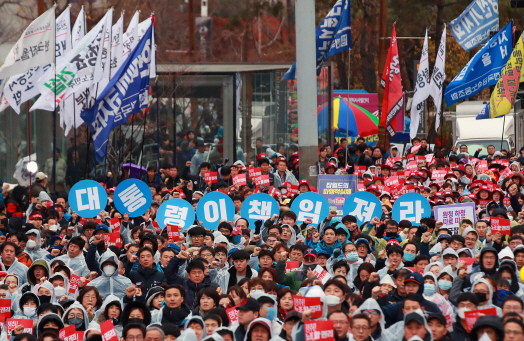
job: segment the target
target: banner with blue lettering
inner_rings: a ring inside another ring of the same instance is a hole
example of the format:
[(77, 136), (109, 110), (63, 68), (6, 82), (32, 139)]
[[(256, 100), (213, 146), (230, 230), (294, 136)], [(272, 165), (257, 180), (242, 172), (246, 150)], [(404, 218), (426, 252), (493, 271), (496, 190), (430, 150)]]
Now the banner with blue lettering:
[[(334, 6), (321, 23), (316, 29), (315, 33), (316, 39), (316, 46), (317, 76), (319, 75), (324, 62), (328, 58), (340, 52), (347, 50), (351, 48), (351, 8), (349, 0), (338, 0)], [(296, 61), (281, 80), (291, 80), (296, 78), (295, 74), (296, 70)]]
[(453, 35), (459, 44), (467, 51), (472, 49), (487, 41), (490, 36), (490, 30), (495, 32), (499, 30), (499, 10), (498, 0), (474, 0), (459, 17), (451, 21), (449, 25)]
[(84, 110), (81, 114), (82, 119), (86, 122), (92, 132), (93, 142), (97, 161), (103, 161), (105, 157), (108, 139), (112, 129), (126, 122), (131, 114), (136, 113), (148, 106), (148, 97), (150, 74), (150, 68), (152, 53), (152, 46), (153, 24), (135, 48), (130, 56), (111, 79), (107, 86), (90, 109)]
[(480, 50), (475, 55), (445, 89), (444, 95), (447, 105), (450, 106), (458, 101), (463, 100), (476, 94), (485, 88), (496, 84), (510, 56), (513, 49), (512, 44), (513, 39), (512, 34), (512, 23), (511, 21), (501, 30)]
[(318, 175), (318, 193), (324, 197), (328, 203), (329, 207), (329, 210), (337, 210), (337, 217), (343, 217), (343, 209), (345, 201), (349, 196), (357, 191), (358, 179), (358, 175), (349, 174), (344, 175)]

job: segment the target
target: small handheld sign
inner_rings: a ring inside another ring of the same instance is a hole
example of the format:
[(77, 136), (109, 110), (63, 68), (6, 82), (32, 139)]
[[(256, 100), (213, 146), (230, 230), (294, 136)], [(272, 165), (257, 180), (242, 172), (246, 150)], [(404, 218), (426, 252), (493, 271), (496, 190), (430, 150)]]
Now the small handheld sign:
[(96, 217), (101, 211), (105, 209), (107, 202), (107, 195), (105, 190), (98, 182), (91, 180), (83, 180), (76, 183), (71, 189), (69, 193), (68, 199), (71, 209), (81, 217), (88, 218)]
[(197, 207), (197, 214), (198, 220), (203, 222), (203, 227), (210, 229), (216, 229), (221, 220), (232, 221), (235, 214), (235, 207), (231, 198), (226, 194), (219, 192), (211, 192), (203, 196), (199, 201)]
[(160, 228), (164, 229), (168, 224), (180, 226), (186, 229), (194, 223), (195, 219), (195, 214), (193, 206), (183, 199), (175, 198), (177, 199), (171, 199), (165, 202), (158, 208), (156, 216), (157, 222)]
[(150, 208), (152, 200), (152, 194), (148, 185), (143, 181), (136, 179), (127, 179), (118, 185), (114, 193), (113, 200), (118, 211), (122, 214), (128, 213), (130, 217), (137, 217), (145, 213)]

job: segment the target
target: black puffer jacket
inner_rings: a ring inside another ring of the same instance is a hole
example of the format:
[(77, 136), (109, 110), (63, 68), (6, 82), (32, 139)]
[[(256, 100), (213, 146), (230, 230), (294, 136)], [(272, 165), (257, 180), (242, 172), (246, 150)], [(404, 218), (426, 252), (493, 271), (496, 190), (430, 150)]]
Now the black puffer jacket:
[(129, 278), (131, 281), (133, 283), (142, 290), (142, 296), (137, 296), (136, 300), (141, 302), (145, 302), (146, 297), (150, 288), (157, 286), (167, 283), (164, 274), (157, 269), (156, 263), (153, 263), (152, 268), (143, 268), (140, 264), (137, 270), (132, 270), (129, 274)]

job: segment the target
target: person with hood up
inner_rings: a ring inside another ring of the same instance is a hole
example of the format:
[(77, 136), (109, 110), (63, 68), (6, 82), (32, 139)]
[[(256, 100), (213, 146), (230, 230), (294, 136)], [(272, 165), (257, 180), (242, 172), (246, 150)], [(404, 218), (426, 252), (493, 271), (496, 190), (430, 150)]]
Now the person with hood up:
[(109, 248), (101, 255), (100, 262), (100, 267), (103, 274), (87, 284), (87, 286), (92, 286), (97, 288), (101, 297), (104, 299), (110, 295), (114, 295), (118, 297), (126, 297), (126, 289), (132, 286), (133, 284), (130, 279), (119, 274), (119, 261), (117, 256)]
[[(502, 290), (504, 291), (497, 290), (497, 295), (501, 301), (507, 296), (513, 294), (522, 298), (524, 295), (524, 285), (519, 282), (520, 273), (518, 273), (516, 263), (512, 260), (506, 260), (508, 259), (502, 261), (497, 273), (496, 280), (503, 279), (507, 280), (510, 284), (510, 290)], [(503, 251), (507, 249), (506, 247)], [(499, 256), (500, 259), (500, 253)]]
[(180, 285), (175, 284), (173, 285), (169, 285), (165, 290), (165, 306), (157, 310), (154, 310), (151, 315), (151, 323), (171, 323), (179, 327), (183, 325), (186, 319), (192, 316), (191, 311), (187, 304), (185, 302), (186, 293), (184, 288)]
[(244, 337), (243, 341), (270, 341), (273, 337), (273, 330), (271, 327), (271, 323), (267, 318), (260, 317), (253, 320), (249, 325), (246, 331), (245, 337)]
[(428, 326), (424, 313), (419, 309), (409, 313), (404, 316), (404, 328), (403, 337), (398, 339), (400, 341), (416, 340), (429, 341), (433, 341), (433, 336)]
[(123, 312), (122, 302), (117, 296), (113, 295), (108, 295), (104, 300), (103, 304), (101, 308), (98, 313), (99, 313), (98, 317), (96, 321), (100, 325), (104, 322), (110, 319), (111, 320), (119, 338), (121, 337), (123, 328), (122, 317), (122, 310)]
[(86, 263), (83, 251), (86, 241), (79, 236), (71, 238), (67, 247), (67, 254), (54, 258), (57, 260), (62, 260), (65, 264), (73, 270), (75, 274), (81, 277), (85, 277), (89, 275), (90, 271)]
[(471, 341), (477, 341), (481, 339), (485, 333), (492, 341), (504, 341), (504, 324), (501, 318), (497, 316), (485, 315), (478, 318), (470, 332), (470, 337)]
[(19, 304), (19, 309), (12, 318), (31, 319), (36, 322), (38, 319), (37, 310), (40, 303), (37, 295), (31, 292), (26, 292), (20, 297)]
[(32, 290), (36, 286), (40, 284), (43, 277), (49, 278), (49, 266), (47, 262), (43, 259), (39, 259), (32, 263), (31, 267), (27, 270), (27, 283), (21, 286), (22, 293)]
[(87, 312), (80, 302), (75, 301), (74, 303), (70, 305), (63, 315), (62, 320), (66, 326), (74, 325), (77, 332), (78, 331), (85, 331), (89, 324), (89, 318)]
[(499, 266), (498, 251), (492, 247), (486, 246), (481, 249), (479, 263), (472, 264), (472, 269), (471, 273), (467, 276), (462, 284), (462, 289), (464, 289), (471, 286), (472, 281), (471, 278), (477, 274), (475, 273), (481, 272), (485, 275), (495, 277)]
[(277, 283), (281, 285), (288, 286), (292, 289), (296, 291), (300, 289), (302, 282), (309, 278), (308, 276), (314, 276), (310, 279), (316, 278), (313, 273), (313, 269), (318, 265), (317, 258), (317, 251), (309, 247), (304, 253), (303, 259), (299, 270), (290, 272), (291, 273), (285, 273), (286, 262), (288, 258), (288, 253), (285, 251), (281, 251), (279, 255), (275, 255), (275, 258), (279, 257), (276, 267), (277, 277)]
[[(129, 279), (133, 283), (140, 283), (141, 295), (139, 296), (135, 296), (135, 300), (144, 301), (147, 294), (150, 289), (156, 286), (167, 283), (163, 272), (158, 270), (154, 261), (154, 253), (152, 249), (146, 246), (139, 249), (137, 253), (139, 265), (137, 270), (132, 270), (129, 274)], [(135, 292), (131, 292), (128, 290), (124, 299), (126, 303), (133, 298)]]
[(371, 298), (366, 299), (352, 315), (363, 314), (367, 315), (371, 321), (371, 336), (374, 341), (396, 341), (395, 337), (392, 333), (385, 329), (385, 319), (382, 310), (377, 301)]
[(63, 274), (60, 272), (56, 272), (55, 274), (50, 277), (49, 278), (49, 282), (52, 283), (53, 287), (54, 287), (55, 299), (52, 303), (58, 303), (63, 297), (64, 296), (68, 297), (70, 295), (69, 290), (69, 281), (67, 277)]
[(441, 295), (447, 300), (449, 298), (450, 292), (451, 289), (455, 278), (455, 274), (452, 269), (450, 265), (448, 265), (443, 268), (437, 276), (435, 276), (437, 280), (435, 283), (438, 287), (437, 292)]
[(60, 316), (54, 313), (47, 313), (42, 315), (38, 321), (35, 332), (37, 337), (45, 332), (50, 331), (54, 331), (58, 335), (59, 331), (64, 328), (64, 324)]
[(26, 234), (28, 238), (25, 249), (25, 253), (30, 256), (33, 262), (39, 259), (45, 258), (49, 253), (45, 250), (41, 249), (41, 239), (40, 232), (36, 229), (32, 229), (28, 231), (27, 230)]
[(496, 308), (498, 316), (502, 316), (502, 310), (497, 306), (493, 305), (493, 289), (490, 283), (486, 279), (482, 278), (477, 278), (474, 282), (471, 287), (471, 292), (477, 296), (479, 303), (477, 309), (482, 310), (492, 308)]
[(202, 341), (203, 339), (207, 334), (205, 324), (203, 319), (199, 316), (191, 316), (193, 317), (188, 318), (184, 326), (184, 330), (192, 329), (195, 333), (198, 341)]
[[(423, 297), (427, 300), (436, 304), (442, 313), (446, 318), (449, 325), (455, 322), (454, 311), (452, 306), (447, 299), (438, 292), (438, 281), (436, 276), (432, 272), (428, 272), (424, 274), (424, 288)], [(444, 271), (440, 274), (445, 273)]]
[(479, 254), (483, 246), (483, 243), (479, 240), (479, 236), (476, 230), (469, 226), (462, 231), (462, 236), (464, 237), (465, 241), (465, 247), (470, 249), (473, 253), (473, 255)]
[(150, 312), (151, 311), (157, 310), (161, 308), (164, 300), (165, 292), (164, 288), (162, 287), (155, 287), (151, 289), (150, 289), (146, 298), (146, 305)]
[(53, 286), (50, 282), (46, 280), (41, 284), (37, 286), (33, 289), (33, 293), (37, 294), (40, 304), (47, 303), (51, 303), (55, 301), (54, 287)]

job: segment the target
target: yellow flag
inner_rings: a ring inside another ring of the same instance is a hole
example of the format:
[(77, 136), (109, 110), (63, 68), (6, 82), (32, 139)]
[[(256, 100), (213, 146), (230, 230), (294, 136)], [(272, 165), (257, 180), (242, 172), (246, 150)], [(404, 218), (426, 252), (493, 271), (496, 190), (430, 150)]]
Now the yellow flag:
[(509, 113), (513, 107), (517, 92), (519, 87), (519, 83), (524, 80), (524, 72), (520, 73), (524, 62), (524, 35), (521, 35), (496, 85), (494, 90), (491, 95), (490, 104), (490, 117), (493, 118), (505, 115)]

